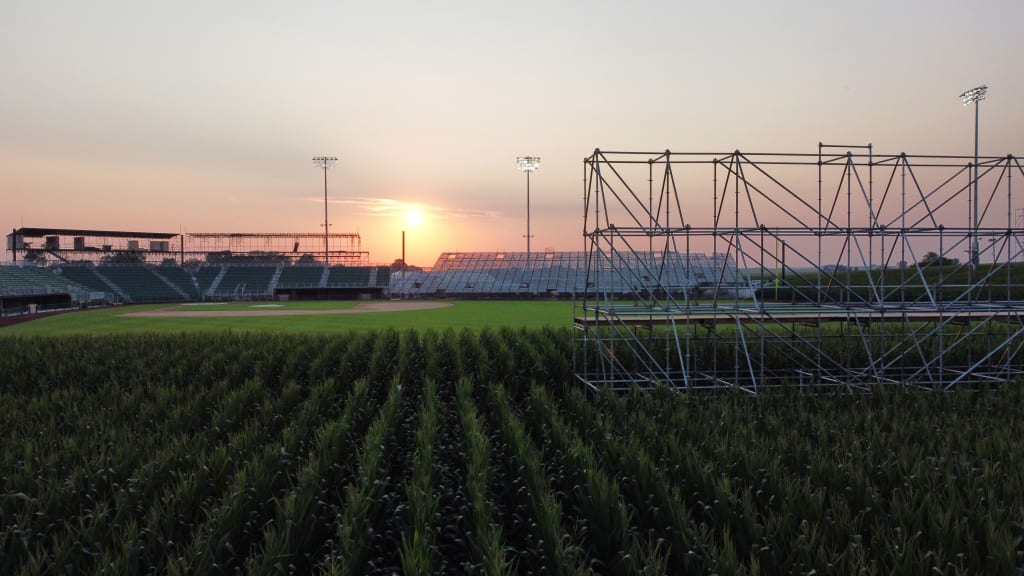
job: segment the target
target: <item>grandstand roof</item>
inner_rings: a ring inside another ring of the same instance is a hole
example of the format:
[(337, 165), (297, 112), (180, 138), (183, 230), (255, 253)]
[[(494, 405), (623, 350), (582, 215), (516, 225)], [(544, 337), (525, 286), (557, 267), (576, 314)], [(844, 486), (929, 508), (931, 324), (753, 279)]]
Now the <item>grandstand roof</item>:
[[(323, 238), (324, 234), (320, 232), (270, 233), (222, 232), (186, 232), (185, 236), (196, 238), (281, 238), (285, 239), (294, 238)], [(360, 233), (332, 233), (327, 234), (332, 238), (360, 238)]]
[(39, 238), (47, 236), (85, 236), (115, 238), (170, 239), (180, 235), (177, 233), (149, 232), (115, 231), (111, 230), (92, 230), (74, 229), (54, 228), (24, 227), (13, 231), (10, 235), (32, 238)]

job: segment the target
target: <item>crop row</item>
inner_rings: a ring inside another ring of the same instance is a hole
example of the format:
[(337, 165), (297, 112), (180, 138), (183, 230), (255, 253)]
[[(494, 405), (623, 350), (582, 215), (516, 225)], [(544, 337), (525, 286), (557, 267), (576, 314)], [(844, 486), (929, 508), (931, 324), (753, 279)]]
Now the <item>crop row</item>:
[(997, 389), (946, 394), (891, 392), (872, 395), (808, 396), (778, 392), (755, 399), (729, 394), (685, 396), (667, 390), (587, 396), (571, 382), (572, 335), (567, 330), (503, 331), (383, 332), (334, 336), (178, 335), (87, 338), (7, 338), (0, 340), (0, 433), (7, 439), (0, 449), (0, 573), (338, 573), (628, 574), (651, 573), (1012, 573), (1024, 566), (1024, 387), (1010, 384)]

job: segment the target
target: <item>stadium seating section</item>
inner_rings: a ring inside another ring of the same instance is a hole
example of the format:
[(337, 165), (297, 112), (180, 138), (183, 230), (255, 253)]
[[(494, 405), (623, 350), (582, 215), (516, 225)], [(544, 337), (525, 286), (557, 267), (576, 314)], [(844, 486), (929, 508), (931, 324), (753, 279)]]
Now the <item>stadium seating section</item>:
[(143, 266), (106, 266), (95, 269), (98, 273), (116, 285), (128, 300), (135, 303), (177, 301), (186, 299), (186, 295), (166, 281), (155, 274), (152, 268)]
[(7, 295), (31, 295), (61, 293), (74, 294), (80, 294), (89, 291), (89, 288), (69, 278), (56, 275), (47, 270), (31, 266), (0, 266), (0, 294)]
[(56, 271), (63, 277), (88, 287), (91, 291), (111, 293), (113, 289), (100, 278), (92, 267), (80, 266), (64, 266)]
[(278, 288), (313, 288), (322, 287), (322, 282), (324, 275), (324, 266), (306, 266), (298, 265), (284, 267), (276, 286)]
[(199, 268), (193, 275), (200, 293), (203, 294), (207, 293), (212, 287), (215, 281), (223, 271), (223, 268), (219, 266), (205, 266)]
[(162, 266), (152, 270), (157, 276), (173, 285), (182, 294), (189, 300), (199, 300), (201, 297), (198, 286), (192, 275), (182, 268), (174, 266)]
[[(715, 255), (650, 252), (599, 254), (593, 255), (583, 252), (552, 252), (536, 253), (514, 252), (468, 252), (464, 253), (442, 253), (430, 271), (398, 271), (390, 278), (390, 293), (402, 296), (458, 295), (465, 296), (522, 296), (579, 294), (589, 287), (615, 293), (627, 294), (652, 287), (680, 292), (698, 286), (735, 283), (738, 278), (735, 262), (726, 255)], [(589, 277), (587, 257), (595, 259), (590, 264)]]
[(357, 266), (331, 266), (327, 281), (327, 286), (332, 287), (353, 287), (370, 286), (371, 273), (374, 269), (373, 267)]
[(272, 293), (271, 283), (278, 271), (278, 266), (229, 266), (220, 281), (213, 289), (214, 297), (239, 298), (255, 298), (264, 297)]
[(590, 290), (604, 293), (633, 294), (646, 290), (684, 291), (713, 286), (735, 285), (740, 280), (735, 261), (726, 255), (687, 254), (672, 252), (606, 253), (564, 252), (443, 252), (431, 270), (416, 269), (392, 272), (388, 266), (348, 266), (270, 265), (208, 264), (192, 270), (173, 266), (122, 265), (65, 265), (53, 270), (19, 266), (0, 266), (0, 294), (22, 291), (28, 294), (103, 292), (109, 301), (150, 302), (271, 298), (278, 289), (292, 290), (373, 289), (385, 295), (403, 297), (436, 296), (495, 297), (569, 296)]

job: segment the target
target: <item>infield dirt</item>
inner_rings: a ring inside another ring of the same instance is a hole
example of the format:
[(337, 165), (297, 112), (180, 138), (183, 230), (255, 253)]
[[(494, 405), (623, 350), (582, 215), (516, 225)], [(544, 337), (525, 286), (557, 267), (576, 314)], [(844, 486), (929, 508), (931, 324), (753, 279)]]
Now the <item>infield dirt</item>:
[(196, 318), (241, 317), (290, 316), (300, 316), (400, 312), (444, 308), (451, 307), (450, 303), (437, 302), (389, 301), (363, 302), (351, 308), (325, 309), (280, 309), (254, 308), (250, 310), (185, 310), (178, 307), (125, 313), (119, 316), (125, 317), (146, 318)]

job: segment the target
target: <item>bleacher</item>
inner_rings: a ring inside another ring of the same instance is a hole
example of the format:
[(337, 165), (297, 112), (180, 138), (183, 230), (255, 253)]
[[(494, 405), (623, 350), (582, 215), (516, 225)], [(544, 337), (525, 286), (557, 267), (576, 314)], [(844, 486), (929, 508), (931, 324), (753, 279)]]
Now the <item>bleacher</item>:
[(271, 294), (270, 284), (277, 271), (277, 266), (229, 266), (219, 284), (213, 292), (214, 297), (241, 298), (252, 298), (265, 297)]
[(535, 253), (515, 252), (443, 252), (430, 271), (411, 270), (391, 272), (388, 266), (332, 266), (326, 270), (319, 265), (206, 265), (192, 271), (175, 266), (115, 265), (88, 266), (64, 265), (56, 273), (32, 267), (0, 267), (0, 292), (14, 290), (99, 292), (131, 302), (167, 302), (211, 299), (258, 299), (272, 297), (277, 289), (286, 297), (353, 297), (364, 292), (405, 297), (567, 297), (577, 294), (598, 292), (628, 296), (657, 290), (678, 293), (737, 285), (740, 278), (735, 262), (729, 255), (667, 252), (550, 252)]
[(377, 269), (375, 286), (384, 288), (386, 289), (390, 287), (390, 278), (391, 270), (389, 266), (378, 266)]
[(87, 287), (91, 291), (111, 293), (111, 289), (96, 273), (93, 268), (89, 266), (71, 265), (67, 266), (62, 266), (59, 270), (59, 274), (65, 278)]
[(222, 270), (221, 266), (202, 266), (192, 275), (195, 279), (201, 294), (205, 294), (212, 287), (213, 283)]
[(442, 253), (430, 271), (399, 271), (391, 279), (390, 292), (396, 296), (503, 296), (507, 297), (580, 294), (588, 288), (625, 295), (651, 289), (681, 292), (695, 287), (734, 283), (738, 280), (735, 262), (726, 255), (684, 254), (673, 252), (654, 252), (595, 254), (584, 252), (551, 252), (538, 253), (512, 252), (456, 252)]
[(97, 271), (117, 286), (131, 301), (136, 303), (181, 301), (186, 299), (181, 294), (166, 282), (157, 276), (149, 266), (98, 266)]
[(193, 276), (184, 269), (176, 266), (161, 266), (155, 270), (155, 273), (161, 276), (186, 295), (189, 300), (200, 300), (201, 296), (193, 280)]
[(89, 291), (87, 287), (67, 278), (57, 275), (46, 269), (29, 266), (0, 266), (0, 295), (22, 295), (63, 294), (80, 295)]
[(323, 266), (296, 265), (292, 266), (285, 266), (276, 284), (276, 288), (313, 288), (320, 287), (324, 271)]
[(369, 266), (331, 266), (329, 272), (327, 283), (327, 287), (337, 288), (342, 287), (367, 287), (371, 286), (371, 274), (374, 268)]

